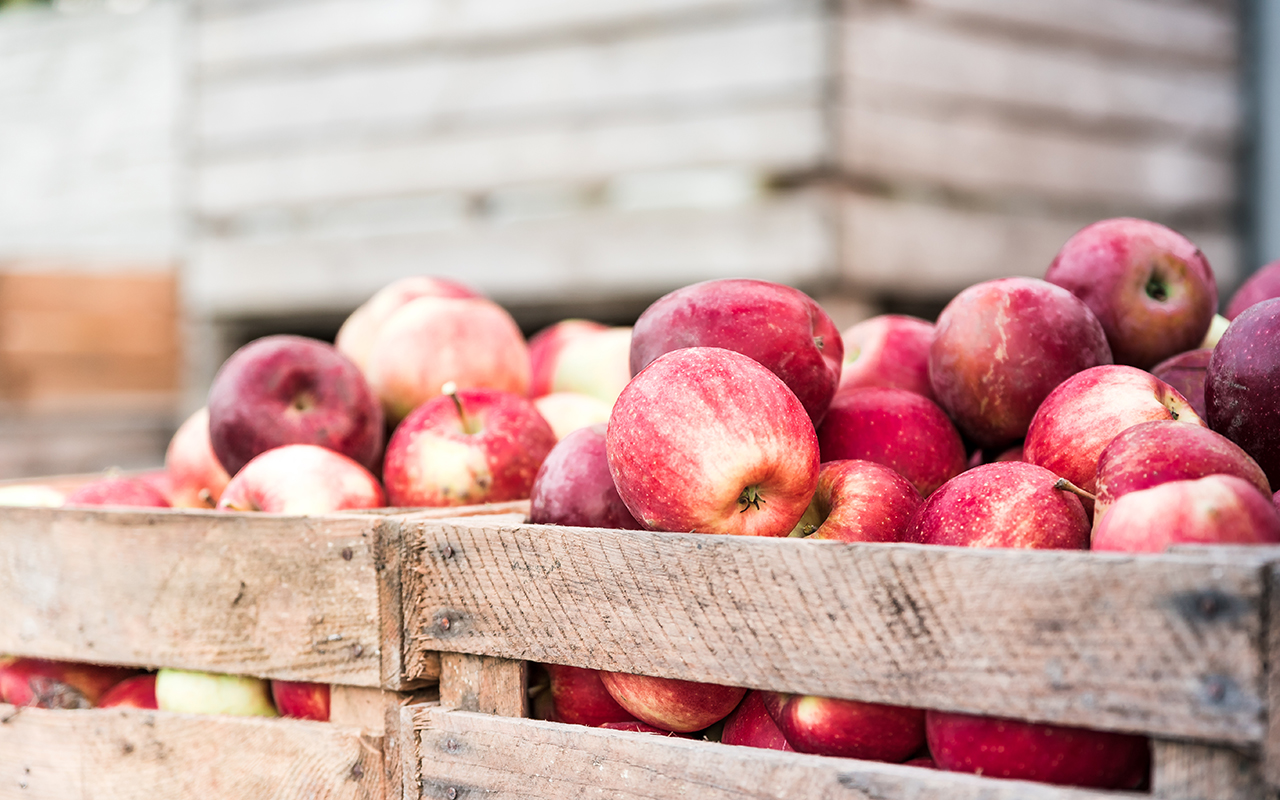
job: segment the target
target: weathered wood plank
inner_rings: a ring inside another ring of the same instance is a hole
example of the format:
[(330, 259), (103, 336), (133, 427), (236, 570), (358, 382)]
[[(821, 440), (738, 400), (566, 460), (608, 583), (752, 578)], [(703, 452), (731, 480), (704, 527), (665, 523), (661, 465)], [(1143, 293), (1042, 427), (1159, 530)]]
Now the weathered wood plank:
[(1156, 740), (1153, 745), (1152, 794), (1161, 800), (1259, 800), (1275, 796), (1267, 792), (1257, 760), (1237, 751), (1221, 747)]
[(373, 555), (380, 519), (366, 516), (309, 518), (189, 511), (142, 512), (7, 508), (0, 513), (0, 652), (141, 666), (164, 666), (366, 686), (380, 686), (379, 593)]
[(0, 775), (0, 795), (45, 800), (81, 800), (90, 796), (102, 800), (257, 800), (290, 800), (306, 798), (383, 800), (382, 737), (336, 725), (295, 720), (185, 715), (127, 709), (56, 711), (0, 705)]
[(446, 708), (509, 717), (528, 717), (529, 705), (526, 689), (528, 672), (527, 662), (458, 653), (441, 653), (440, 704)]
[(697, 798), (703, 800), (826, 798), (856, 800), (1083, 800), (1141, 797), (1135, 794), (1085, 791), (1017, 781), (1005, 781), (898, 765), (786, 753), (638, 733), (612, 731), (531, 720), (517, 720), (415, 705), (411, 719), (418, 751), (413, 764), (420, 782), (406, 785), (405, 798), (544, 798), (554, 800), (569, 798)]
[(404, 610), (410, 646), (405, 670), (412, 677), (419, 654), (439, 649), (696, 680), (1241, 744), (1261, 743), (1267, 725), (1261, 618), (1265, 589), (1260, 559), (1245, 553), (1217, 558), (1183, 554), (1137, 557), (1081, 552), (981, 551), (901, 545), (848, 545), (679, 534), (526, 526), (495, 526), (425, 523), (411, 541), (405, 595), (415, 601)]

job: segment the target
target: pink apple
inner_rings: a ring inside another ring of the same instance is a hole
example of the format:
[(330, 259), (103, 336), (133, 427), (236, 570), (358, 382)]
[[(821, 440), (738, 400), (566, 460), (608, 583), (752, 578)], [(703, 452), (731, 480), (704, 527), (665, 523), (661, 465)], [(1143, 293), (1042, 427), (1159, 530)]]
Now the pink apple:
[(1259, 302), (1242, 311), (1231, 324), (1214, 350), (1210, 360), (1205, 387), (1207, 418), (1210, 427), (1237, 443), (1258, 462), (1273, 486), (1280, 486), (1280, 297)]
[(394, 281), (381, 289), (351, 314), (340, 328), (335, 340), (335, 347), (363, 371), (366, 367), (368, 355), (379, 331), (389, 316), (409, 301), (422, 297), (441, 297), (450, 298), (481, 297), (479, 293), (459, 282), (444, 278), (423, 276), (411, 276)]
[(797, 534), (820, 540), (879, 542), (900, 542), (909, 520), (922, 501), (920, 494), (906, 478), (888, 467), (866, 460), (850, 459), (827, 462), (821, 465), (817, 487), (814, 497), (797, 527)]
[(14, 705), (64, 709), (87, 708), (95, 706), (106, 692), (121, 681), (139, 673), (137, 669), (54, 660), (18, 657), (0, 665), (0, 701)]
[(1162, 225), (1142, 219), (1116, 218), (1095, 222), (1075, 234), (1063, 246), (1045, 274), (1045, 281), (1064, 287), (1083, 300), (1101, 322), (1116, 363), (1146, 369), (1175, 354), (1199, 347), (1208, 331), (1219, 301), (1214, 272), (1200, 250), (1182, 235)]
[(156, 674), (155, 691), (159, 710), (196, 714), (215, 714), (237, 716), (257, 716), (274, 717), (279, 715), (273, 704), (268, 680), (254, 677), (174, 669), (160, 669)]
[(630, 366), (634, 376), (662, 354), (686, 347), (720, 347), (739, 352), (759, 362), (784, 382), (799, 399), (815, 426), (822, 420), (840, 381), (844, 346), (834, 322), (812, 298), (792, 287), (760, 280), (728, 279), (701, 282), (673, 291), (653, 303), (636, 321), (632, 336)]
[(507, 310), (486, 298), (457, 298), (423, 297), (404, 304), (388, 318), (377, 335), (368, 356), (366, 374), (391, 423), (399, 422), (418, 406), (441, 395), (444, 384), (452, 382), (460, 389), (485, 388), (526, 395), (530, 379), (529, 352), (521, 331)]
[(727, 744), (785, 751), (794, 751), (777, 724), (769, 714), (763, 700), (764, 693), (759, 691), (749, 691), (738, 706), (724, 721), (721, 738), (722, 743)]
[(538, 411), (550, 425), (558, 441), (573, 431), (599, 423), (607, 423), (611, 410), (611, 404), (591, 396), (574, 392), (555, 392), (534, 398), (532, 402)]
[(1090, 524), (1080, 498), (1070, 491), (1059, 487), (1059, 477), (1048, 470), (1025, 462), (1012, 461), (982, 465), (971, 469), (949, 481), (927, 498), (909, 522), (903, 541), (927, 544), (975, 547), (1053, 549), (1087, 549), (1089, 542)]
[(579, 527), (596, 527), (622, 529), (637, 529), (642, 528), (621, 500), (609, 470), (606, 447), (606, 425), (600, 424), (577, 430), (558, 442), (546, 457), (535, 476), (530, 495), (530, 521), (536, 524), (554, 524)]
[(369, 468), (374, 468), (382, 451), (384, 433), (382, 412), (377, 401), (356, 365), (327, 343), (299, 336), (277, 335), (258, 339), (237, 350), (220, 368), (210, 389), (208, 407), (210, 444), (227, 473), (234, 476), (250, 459), (270, 449), (289, 444), (307, 444), (323, 446), (347, 456)]
[(915, 754), (925, 743), (925, 710), (833, 698), (765, 692), (762, 697), (763, 703), (785, 737), (795, 750), (806, 753), (867, 760), (901, 762)]
[(903, 389), (879, 387), (867, 387), (845, 390), (838, 393), (817, 432), (822, 460), (864, 459), (889, 467), (908, 479), (922, 495), (926, 496), (947, 480), (962, 472), (967, 466), (965, 447), (958, 431), (941, 408), (923, 395)]
[(536, 472), (556, 443), (555, 433), (529, 400), (512, 392), (481, 388), (456, 391), (449, 385), (449, 394), (439, 396), (418, 407), (397, 427), (388, 444), (382, 475), (393, 506), (455, 506), (529, 498)]
[[(1031, 423), (1024, 444), (1026, 461), (1046, 468), (1091, 494), (1096, 493), (1096, 472), (1101, 451), (1117, 434), (1134, 425), (1153, 420), (1173, 420), (1203, 427), (1204, 423), (1183, 396), (1170, 386), (1149, 373), (1129, 366), (1105, 365), (1086, 370), (1067, 379), (1045, 399)], [(1092, 510), (1092, 500), (1086, 499), (1086, 508)]]
[(1174, 388), (1190, 403), (1196, 414), (1204, 420), (1207, 416), (1207, 409), (1204, 397), (1206, 376), (1212, 352), (1212, 348), (1199, 348), (1174, 355), (1151, 368), (1151, 373)]
[(1145, 737), (1111, 732), (930, 710), (926, 722), (929, 750), (938, 767), (950, 771), (975, 773), (990, 777), (1036, 781), (1046, 783), (1104, 789), (1133, 789), (1145, 781), (1150, 763), (1150, 741)]
[(700, 730), (726, 717), (741, 701), (747, 690), (743, 688), (665, 678), (609, 672), (601, 672), (600, 677), (609, 694), (628, 712), (644, 723), (672, 732), (683, 733)]
[(553, 699), (556, 721), (565, 723), (598, 727), (607, 723), (632, 722), (636, 718), (621, 707), (605, 687), (598, 670), (547, 663), (546, 667), (550, 680), (550, 694)]
[(560, 353), (569, 340), (586, 334), (605, 331), (609, 327), (599, 322), (583, 319), (565, 319), (543, 329), (529, 339), (528, 346), (531, 365), (531, 374), (529, 396), (535, 398), (552, 393), (556, 367)]
[(749, 356), (721, 348), (689, 347), (661, 355), (630, 382), (616, 403), (607, 429), (606, 442), (610, 471), (621, 498), (636, 519), (651, 530), (771, 536), (787, 536), (801, 518), (816, 489), (819, 466), (818, 440), (807, 412), (784, 382)]
[(158, 709), (155, 694), (156, 674), (145, 674), (128, 678), (114, 685), (102, 695), (97, 705), (100, 708), (112, 708), (116, 707), (146, 709)]
[(1280, 544), (1280, 514), (1267, 494), (1260, 492), (1256, 485), (1233, 475), (1214, 474), (1194, 480), (1175, 480), (1122, 495), (1112, 503), (1097, 525), (1092, 538), (1092, 549), (1134, 552), (1161, 552), (1172, 544)]
[(270, 691), (274, 706), (281, 716), (318, 721), (328, 721), (330, 717), (330, 684), (313, 682), (278, 680), (272, 679), (270, 683)]
[(68, 506), (164, 507), (170, 507), (167, 497), (150, 483), (134, 477), (116, 476), (97, 479), (81, 485), (65, 497), (63, 505)]
[(221, 510), (262, 512), (297, 515), (314, 515), (349, 509), (377, 508), (387, 505), (383, 489), (373, 474), (350, 458), (334, 451), (314, 445), (296, 444), (274, 448), (257, 456), (235, 475), (224, 490), (218, 505)]
[(171, 487), (170, 498), (174, 507), (197, 508), (210, 508), (215, 506), (230, 477), (213, 451), (209, 431), (209, 417), (207, 407), (202, 407), (185, 420), (172, 437), (166, 451), (165, 460), (165, 470), (169, 475)]
[(838, 391), (860, 387), (879, 386), (903, 389), (924, 395), (931, 400), (935, 399), (928, 371), (928, 354), (935, 331), (933, 323), (911, 316), (887, 314), (870, 318), (854, 325), (843, 332), (844, 358)]
[(611, 406), (631, 378), (630, 359), (632, 329), (628, 327), (612, 327), (598, 329), (580, 330), (573, 335), (563, 338), (559, 347), (548, 355), (542, 368), (550, 373), (547, 377), (550, 392), (573, 392), (590, 396)]
[(1032, 278), (1016, 277), (982, 282), (963, 290), (946, 306), (938, 318), (929, 357), (930, 380), (939, 404), (964, 434), (984, 449), (1005, 446), (1022, 439), (1040, 403), (1060, 382), (1082, 370), (1113, 361), (1102, 326), (1084, 303), (1061, 287)]
[(1234, 320), (1247, 308), (1261, 301), (1280, 297), (1280, 259), (1265, 265), (1252, 274), (1235, 292), (1227, 305), (1224, 315), (1228, 320)]

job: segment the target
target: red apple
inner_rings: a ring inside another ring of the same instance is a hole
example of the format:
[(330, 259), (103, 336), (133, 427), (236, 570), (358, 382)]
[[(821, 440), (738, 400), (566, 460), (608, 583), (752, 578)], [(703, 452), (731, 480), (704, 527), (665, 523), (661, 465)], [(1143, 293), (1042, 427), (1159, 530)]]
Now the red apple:
[(838, 391), (860, 387), (877, 386), (905, 389), (935, 399), (928, 371), (928, 354), (935, 331), (933, 323), (911, 316), (887, 314), (869, 318), (843, 331), (844, 360)]
[(1089, 542), (1090, 524), (1080, 498), (1070, 491), (1059, 487), (1059, 477), (1048, 470), (1030, 463), (1013, 461), (982, 465), (971, 469), (949, 481), (927, 498), (909, 522), (903, 541), (927, 544), (978, 547), (1053, 549), (1087, 549)]
[(455, 506), (529, 498), (536, 472), (556, 443), (555, 433), (528, 399), (514, 393), (493, 389), (456, 390), (448, 385), (449, 394), (436, 397), (417, 408), (397, 428), (389, 441), (382, 475), (393, 506)]
[(555, 720), (564, 723), (598, 727), (608, 723), (633, 722), (636, 718), (624, 709), (605, 688), (599, 671), (563, 665), (548, 664), (544, 665), (550, 677), (550, 691), (555, 710)]
[(172, 437), (166, 451), (165, 460), (165, 470), (169, 476), (171, 488), (170, 499), (173, 506), (189, 508), (210, 508), (215, 507), (230, 477), (213, 451), (209, 430), (209, 416), (207, 407), (202, 407), (185, 420)]
[(641, 721), (667, 731), (682, 733), (700, 730), (726, 717), (741, 701), (747, 690), (743, 688), (665, 678), (601, 671), (600, 677), (609, 694), (628, 712)]
[(1045, 281), (1064, 287), (1083, 300), (1101, 322), (1116, 363), (1146, 369), (1175, 354), (1199, 347), (1208, 331), (1219, 300), (1213, 270), (1199, 249), (1182, 235), (1162, 225), (1142, 219), (1114, 218), (1093, 223), (1069, 238), (1046, 272)]
[(1161, 552), (1172, 544), (1280, 544), (1280, 514), (1269, 496), (1259, 491), (1256, 485), (1233, 475), (1214, 474), (1197, 479), (1171, 481), (1119, 496), (1098, 523), (1092, 537), (1092, 549), (1134, 552)]
[(220, 368), (208, 393), (209, 434), (213, 450), (228, 474), (235, 475), (250, 459), (270, 449), (289, 444), (314, 444), (339, 452), (373, 470), (383, 449), (383, 417), (378, 403), (356, 365), (327, 343), (299, 336), (277, 335), (258, 339), (237, 350)]
[(507, 311), (489, 299), (424, 297), (405, 303), (388, 318), (377, 335), (368, 356), (366, 374), (391, 423), (399, 422), (418, 406), (442, 394), (442, 386), (451, 382), (460, 389), (488, 388), (526, 395), (529, 386), (530, 370), (528, 348), (517, 324)]
[(1058, 384), (1081, 370), (1113, 361), (1102, 326), (1084, 303), (1063, 288), (1033, 278), (1015, 277), (982, 282), (963, 290), (946, 306), (938, 318), (929, 358), (930, 381), (939, 404), (963, 433), (984, 449), (1005, 446), (1023, 438), (1039, 404)]
[(1245, 309), (1262, 301), (1274, 298), (1280, 298), (1280, 259), (1265, 265), (1252, 274), (1235, 292), (1227, 305), (1224, 315), (1228, 320), (1235, 320)]
[(616, 402), (605, 437), (610, 471), (620, 496), (635, 518), (651, 530), (772, 536), (787, 536), (804, 513), (816, 488), (819, 465), (818, 440), (807, 412), (783, 381), (748, 356), (721, 348), (689, 347), (661, 355), (631, 381)]
[(721, 738), (722, 743), (727, 744), (785, 751), (794, 750), (766, 708), (763, 700), (764, 692), (756, 691), (749, 691), (738, 706), (724, 721)]
[[(1173, 420), (1203, 427), (1204, 423), (1183, 396), (1169, 385), (1147, 372), (1129, 366), (1105, 365), (1086, 370), (1067, 379), (1045, 399), (1031, 423), (1024, 444), (1024, 456), (1028, 462), (1047, 468), (1089, 493), (1096, 493), (1096, 472), (1101, 452), (1116, 435), (1133, 425), (1154, 420)], [(1092, 510), (1092, 500), (1086, 499), (1085, 508)]]
[(763, 703), (785, 737), (795, 750), (806, 753), (878, 761), (902, 762), (920, 750), (925, 741), (925, 710), (835, 698), (763, 692)]
[(1230, 325), (1211, 355), (1205, 387), (1205, 397), (1210, 427), (1237, 443), (1258, 462), (1273, 486), (1280, 486), (1280, 297), (1259, 302), (1244, 310)]
[(1092, 788), (1134, 789), (1145, 780), (1150, 765), (1150, 741), (1145, 737), (1111, 732), (930, 710), (927, 714), (926, 725), (930, 753), (939, 767), (949, 771), (976, 773), (986, 776)]
[(736, 351), (756, 360), (781, 379), (799, 399), (815, 426), (822, 420), (839, 383), (844, 347), (834, 322), (812, 298), (791, 287), (759, 280), (726, 279), (706, 281), (677, 289), (654, 302), (637, 320), (633, 329), (630, 360), (631, 374), (636, 375), (661, 355), (677, 349), (691, 347), (716, 347)]
[[(675, 736), (680, 736), (680, 734), (636, 720), (604, 723), (597, 727), (604, 729), (644, 733), (670, 737)], [(686, 735), (681, 738), (688, 738)]]
[(94, 707), (109, 689), (128, 677), (138, 674), (137, 669), (53, 660), (19, 657), (0, 665), (0, 701), (19, 706), (29, 705), (44, 708), (73, 709)]
[(814, 497), (797, 527), (796, 534), (819, 540), (882, 542), (900, 541), (910, 518), (921, 503), (921, 495), (908, 480), (888, 467), (866, 460), (850, 459), (827, 462), (821, 465), (817, 487)]
[(964, 471), (968, 465), (965, 447), (958, 431), (941, 408), (923, 395), (903, 389), (876, 387), (847, 389), (838, 393), (817, 432), (822, 460), (863, 459), (887, 466), (907, 478), (922, 495), (926, 496), (947, 480)]
[(368, 355), (379, 331), (389, 316), (409, 301), (422, 297), (439, 297), (452, 298), (481, 297), (479, 293), (459, 282), (444, 278), (423, 276), (411, 276), (394, 281), (381, 289), (351, 314), (340, 328), (335, 340), (335, 347), (363, 371), (366, 367)]
[(546, 457), (535, 476), (530, 495), (530, 521), (536, 524), (554, 524), (581, 527), (596, 527), (622, 529), (638, 529), (642, 527), (626, 507), (618, 493), (609, 469), (606, 446), (606, 425), (600, 424), (574, 431), (556, 444)]
[(128, 678), (114, 685), (102, 695), (97, 705), (100, 709), (116, 707), (146, 709), (158, 709), (155, 693), (156, 674), (145, 674)]
[(558, 441), (575, 430), (599, 423), (607, 423), (611, 410), (611, 404), (591, 396), (574, 392), (555, 392), (534, 398), (532, 402), (538, 411), (550, 425)]
[(222, 494), (217, 508), (224, 510), (262, 512), (297, 515), (315, 515), (347, 509), (386, 507), (386, 498), (382, 488), (372, 473), (345, 455), (314, 445), (296, 444), (274, 448), (257, 456), (234, 476)]
[(1207, 416), (1207, 408), (1204, 397), (1208, 366), (1212, 353), (1212, 348), (1202, 348), (1177, 354), (1163, 361), (1150, 369), (1151, 373), (1174, 388), (1190, 403), (1196, 414), (1204, 420)]
[(328, 721), (330, 717), (330, 683), (277, 680), (273, 679), (270, 683), (270, 690), (273, 703), (279, 714), (285, 717), (322, 721)]
[(573, 392), (593, 397), (610, 406), (631, 378), (630, 359), (632, 329), (628, 327), (581, 328), (559, 340), (558, 347), (545, 354), (539, 366), (546, 374), (541, 377), (550, 392)]
[(531, 365), (531, 376), (529, 390), (529, 397), (537, 398), (555, 391), (553, 387), (555, 372), (561, 350), (570, 339), (591, 333), (604, 331), (609, 328), (605, 325), (595, 321), (583, 319), (565, 319), (543, 329), (529, 339), (528, 346)]
[(99, 478), (81, 485), (65, 497), (63, 505), (68, 506), (162, 507), (170, 507), (169, 501), (166, 496), (151, 484), (137, 478), (121, 476)]
[(272, 702), (269, 681), (261, 678), (174, 669), (161, 669), (157, 672), (155, 687), (157, 705), (160, 710), (184, 713), (276, 717), (278, 713)]

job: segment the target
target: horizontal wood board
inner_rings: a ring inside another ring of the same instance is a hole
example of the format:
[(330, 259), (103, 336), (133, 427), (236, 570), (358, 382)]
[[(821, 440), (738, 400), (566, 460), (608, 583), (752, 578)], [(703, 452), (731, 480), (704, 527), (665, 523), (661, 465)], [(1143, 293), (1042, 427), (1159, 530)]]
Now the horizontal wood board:
[(429, 522), (406, 530), (405, 617), (408, 676), (437, 649), (711, 682), (987, 714), (1251, 746), (1261, 743), (1267, 724), (1263, 645), (1264, 555), (1183, 554), (1137, 557), (1062, 551), (984, 551), (902, 545), (861, 545), (537, 526), (488, 526)]

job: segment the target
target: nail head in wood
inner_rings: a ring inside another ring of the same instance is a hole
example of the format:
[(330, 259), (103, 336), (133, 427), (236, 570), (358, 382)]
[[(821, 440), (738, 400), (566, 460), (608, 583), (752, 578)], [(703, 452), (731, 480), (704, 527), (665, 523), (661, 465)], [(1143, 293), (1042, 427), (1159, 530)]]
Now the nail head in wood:
[(344, 560), (348, 561), (352, 560), (353, 556), (353, 550), (349, 547), (344, 547), (341, 552), (341, 556)]

